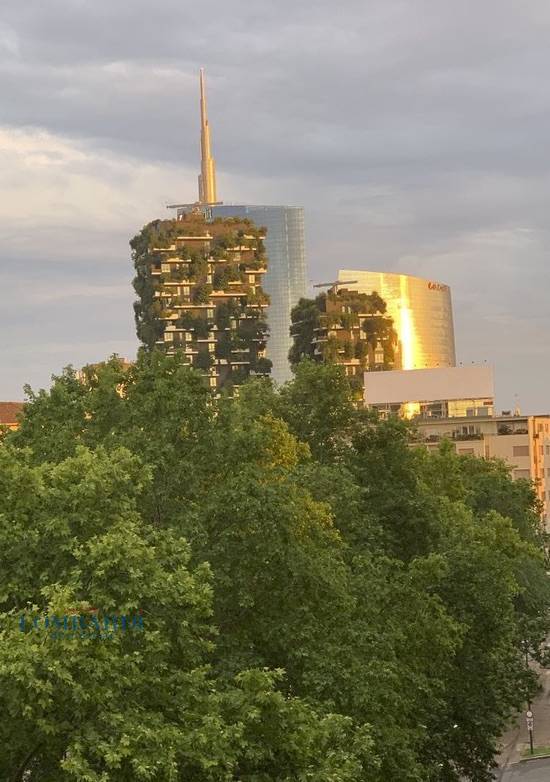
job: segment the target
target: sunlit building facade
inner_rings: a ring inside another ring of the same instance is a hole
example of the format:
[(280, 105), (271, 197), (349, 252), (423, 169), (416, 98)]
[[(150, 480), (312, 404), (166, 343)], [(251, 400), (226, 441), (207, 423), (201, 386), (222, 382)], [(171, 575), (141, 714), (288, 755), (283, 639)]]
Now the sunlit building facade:
[(479, 366), (474, 365), (461, 367), (445, 367), (364, 373), (364, 400), (367, 407), (376, 409), (384, 417), (391, 415), (414, 420), (428, 420), (451, 419), (464, 417), (473, 418), (485, 418), (494, 415), (494, 375), (492, 367), (487, 365)]
[(369, 294), (377, 292), (386, 303), (388, 314), (392, 317), (398, 338), (398, 347), (395, 364), (396, 368), (406, 370), (456, 366), (456, 359), (451, 294), (449, 286), (435, 281), (397, 273), (362, 271), (346, 269), (339, 271), (338, 278), (342, 283), (346, 281), (346, 288)]

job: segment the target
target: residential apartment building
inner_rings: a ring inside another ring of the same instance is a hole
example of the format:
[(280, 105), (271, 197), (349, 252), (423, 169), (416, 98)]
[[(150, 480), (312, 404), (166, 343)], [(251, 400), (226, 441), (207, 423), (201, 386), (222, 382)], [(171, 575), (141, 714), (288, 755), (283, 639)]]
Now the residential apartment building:
[(550, 414), (528, 416), (505, 414), (491, 417), (468, 416), (442, 419), (426, 418), (413, 419), (417, 432), (418, 442), (429, 450), (436, 449), (444, 438), (453, 443), (459, 455), (469, 455), (485, 458), (496, 458), (504, 460), (509, 466), (511, 475), (514, 480), (523, 478), (533, 481), (539, 499), (543, 505), (543, 514), (546, 525), (550, 528)]
[(250, 374), (268, 375), (272, 363), (264, 356), (268, 332), (264, 313), (270, 300), (260, 285), (267, 266), (262, 233), (247, 219), (218, 219), (209, 224), (201, 211), (187, 214), (177, 220), (156, 221), (145, 227), (131, 243), (136, 271), (134, 287), (140, 299), (135, 303), (137, 335), (148, 349), (158, 348), (170, 355), (181, 351), (188, 364), (204, 374), (210, 387), (216, 390), (237, 388)]
[(525, 479), (533, 481), (539, 499), (543, 505), (543, 515), (546, 525), (550, 527), (550, 415), (526, 416), (510, 412), (495, 415), (494, 406), (495, 393), (493, 371), (490, 366), (471, 366), (388, 372), (365, 373), (365, 405), (377, 409), (382, 416), (396, 415), (410, 420), (415, 430), (414, 442), (430, 450), (436, 450), (444, 439), (451, 442), (459, 455), (502, 459), (508, 465), (512, 479)]
[(291, 312), (293, 346), (290, 355), (291, 364), (297, 364), (304, 358), (342, 366), (359, 405), (362, 404), (365, 371), (381, 370), (393, 368), (397, 338), (391, 318), (386, 315), (386, 304), (377, 294), (366, 294), (347, 289), (344, 283), (331, 283), (328, 291), (320, 294), (314, 299), (301, 299)]

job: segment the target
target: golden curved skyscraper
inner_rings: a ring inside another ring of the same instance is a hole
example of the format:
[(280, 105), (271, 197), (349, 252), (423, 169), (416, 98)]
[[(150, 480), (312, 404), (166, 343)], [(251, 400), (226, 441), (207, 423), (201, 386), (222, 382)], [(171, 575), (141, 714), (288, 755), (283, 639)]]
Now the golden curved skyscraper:
[(405, 369), (418, 369), (456, 366), (456, 360), (451, 295), (449, 286), (435, 281), (397, 273), (363, 271), (346, 269), (339, 271), (338, 277), (347, 289), (369, 294), (376, 291), (386, 303), (388, 313), (393, 320), (399, 343), (396, 359), (396, 368)]

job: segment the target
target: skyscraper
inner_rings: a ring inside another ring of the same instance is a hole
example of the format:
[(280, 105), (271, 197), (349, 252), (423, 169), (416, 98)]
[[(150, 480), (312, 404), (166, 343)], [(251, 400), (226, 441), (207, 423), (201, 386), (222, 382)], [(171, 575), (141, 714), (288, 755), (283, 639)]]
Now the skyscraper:
[(235, 389), (251, 375), (270, 375), (271, 362), (265, 356), (267, 325), (264, 314), (269, 301), (261, 286), (266, 264), (263, 234), (246, 219), (207, 222), (202, 211), (185, 214), (183, 218), (148, 223), (131, 242), (135, 269), (134, 288), (139, 297), (134, 306), (138, 338), (148, 350), (159, 349), (170, 355), (180, 354), (186, 364), (202, 372), (207, 384), (216, 391)]
[(369, 294), (376, 291), (386, 303), (388, 314), (392, 317), (398, 338), (398, 349), (396, 359), (396, 368), (407, 370), (443, 367), (454, 367), (456, 362), (451, 293), (449, 286), (442, 283), (405, 274), (344, 269), (339, 271), (338, 279), (342, 281), (355, 281), (345, 286), (349, 289)]
[(268, 269), (263, 282), (263, 289), (269, 294), (271, 302), (267, 314), (270, 335), (267, 347), (267, 357), (273, 362), (272, 376), (278, 383), (290, 379), (291, 373), (288, 355), (292, 342), (290, 335), (290, 311), (299, 299), (306, 295), (307, 283), (304, 232), (304, 215), (302, 207), (279, 205), (224, 204), (217, 201), (215, 166), (211, 148), (210, 127), (207, 114), (206, 89), (204, 73), (201, 69), (200, 79), (201, 107), (201, 174), (199, 178), (199, 199), (196, 204), (176, 205), (178, 218), (194, 210), (201, 210), (208, 220), (231, 217), (244, 217), (250, 219), (258, 227), (264, 227), (268, 230), (265, 243), (268, 260)]

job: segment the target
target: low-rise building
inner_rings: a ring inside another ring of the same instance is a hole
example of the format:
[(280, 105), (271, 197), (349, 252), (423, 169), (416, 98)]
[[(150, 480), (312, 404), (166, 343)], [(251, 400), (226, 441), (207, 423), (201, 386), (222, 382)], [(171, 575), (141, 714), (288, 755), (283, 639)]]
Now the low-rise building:
[(501, 459), (508, 465), (512, 479), (526, 479), (532, 481), (543, 507), (543, 516), (546, 526), (550, 528), (550, 415), (522, 415), (517, 411), (504, 412), (500, 415), (494, 414), (494, 385), (492, 368), (487, 366), (467, 366), (437, 369), (365, 373), (365, 406), (377, 409), (382, 416), (396, 415), (410, 420), (415, 430), (415, 444), (434, 451), (444, 439), (451, 442), (459, 455)]
[(375, 408), (384, 416), (392, 414), (409, 419), (435, 419), (465, 417), (486, 417), (494, 414), (494, 378), (492, 366), (472, 366), (423, 369), (399, 370), (372, 373), (364, 375), (364, 397), (366, 406)]
[(417, 442), (429, 449), (436, 449), (444, 438), (453, 443), (459, 455), (469, 455), (485, 458), (496, 458), (504, 460), (509, 466), (512, 478), (532, 480), (544, 509), (543, 514), (546, 525), (550, 527), (550, 414), (525, 416), (511, 413), (489, 417), (470, 416), (439, 419), (420, 418), (414, 419), (417, 432)]
[(24, 404), (21, 402), (0, 402), (0, 429), (5, 428), (12, 430), (19, 428), (19, 415), (22, 413)]

